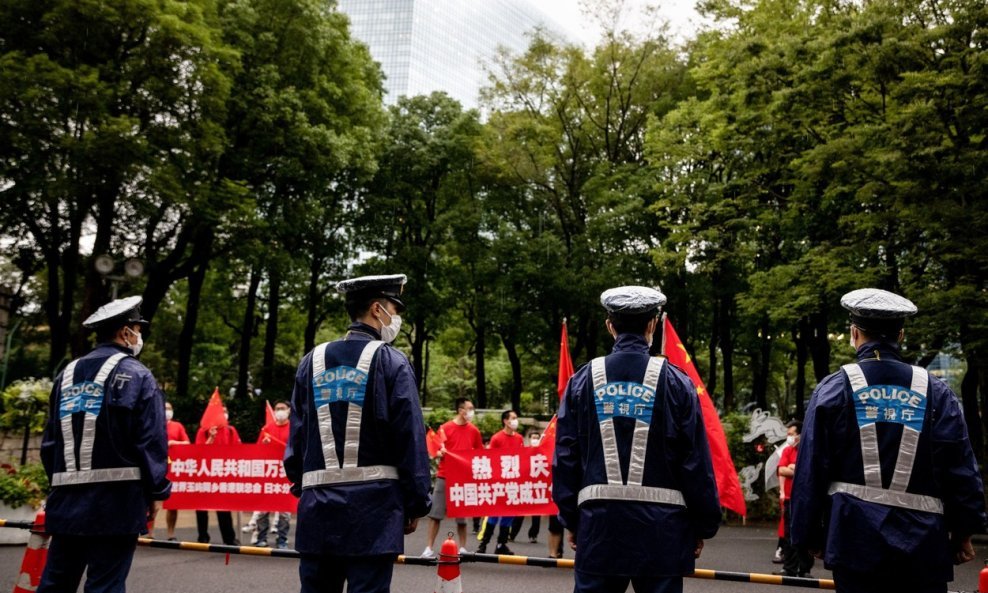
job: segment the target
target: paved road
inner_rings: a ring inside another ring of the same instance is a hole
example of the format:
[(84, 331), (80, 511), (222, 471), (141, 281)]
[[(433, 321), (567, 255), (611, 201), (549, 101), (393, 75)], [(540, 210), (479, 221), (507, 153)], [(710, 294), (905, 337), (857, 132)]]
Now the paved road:
[[(287, 559), (231, 556), (227, 565), (225, 555), (139, 547), (128, 583), (130, 591), (140, 593), (225, 593), (247, 591), (270, 593), (297, 591), (297, 562)], [(716, 538), (707, 543), (697, 567), (717, 570), (767, 573), (779, 567), (770, 562), (776, 539), (773, 528), (765, 526), (724, 526)], [(572, 574), (570, 570), (483, 564), (465, 564), (463, 568), (464, 590), (473, 593), (564, 593), (572, 590)], [(436, 576), (434, 568), (419, 566), (395, 566), (393, 588), (396, 593), (429, 593), (435, 590)], [(765, 593), (807, 591), (802, 588), (686, 579), (684, 591), (698, 593)], [(11, 591), (25, 549), (21, 546), (0, 546), (0, 591)], [(977, 560), (959, 568), (951, 591), (976, 591), (981, 561)], [(545, 556), (544, 531), (538, 544), (520, 543), (510, 544), (517, 554)], [(424, 546), (424, 534), (416, 533), (406, 538), (406, 550), (411, 554), (419, 554)], [(179, 539), (195, 540), (195, 529), (186, 527), (178, 530)], [(830, 573), (819, 565), (812, 573), (819, 578), (830, 578)], [(988, 546), (976, 546), (979, 558), (988, 558)], [(444, 523), (444, 534), (453, 523)], [(213, 526), (214, 538), (219, 536)]]

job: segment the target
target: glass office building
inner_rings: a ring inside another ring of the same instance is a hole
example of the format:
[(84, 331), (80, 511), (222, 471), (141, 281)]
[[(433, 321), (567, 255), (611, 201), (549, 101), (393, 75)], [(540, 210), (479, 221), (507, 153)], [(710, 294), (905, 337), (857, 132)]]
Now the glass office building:
[(479, 88), (487, 82), (482, 64), (490, 61), (498, 46), (505, 46), (518, 53), (527, 48), (529, 40), (526, 34), (539, 25), (560, 34), (566, 33), (540, 10), (534, 0), (339, 0), (339, 9), (350, 17), (352, 35), (367, 44), (374, 59), (380, 62), (386, 77), (386, 103), (393, 104), (399, 96), (425, 94), (438, 90), (444, 91), (467, 107), (477, 107)]

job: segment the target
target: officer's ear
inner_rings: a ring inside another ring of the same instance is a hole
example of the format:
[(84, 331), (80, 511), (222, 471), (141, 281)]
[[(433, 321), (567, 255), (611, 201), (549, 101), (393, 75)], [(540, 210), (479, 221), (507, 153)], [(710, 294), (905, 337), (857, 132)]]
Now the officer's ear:
[(609, 318), (605, 320), (605, 325), (607, 330), (611, 336), (615, 339), (617, 338), (617, 332), (614, 327), (610, 319)]
[(900, 329), (898, 333), (897, 340), (898, 344), (899, 343), (903, 342), (904, 338), (904, 329)]

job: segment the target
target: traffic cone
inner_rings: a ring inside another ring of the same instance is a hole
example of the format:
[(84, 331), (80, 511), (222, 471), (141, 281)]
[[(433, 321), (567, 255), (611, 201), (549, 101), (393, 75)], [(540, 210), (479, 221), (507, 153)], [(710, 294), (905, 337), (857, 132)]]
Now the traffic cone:
[(985, 560), (984, 566), (981, 570), (979, 574), (979, 593), (988, 593), (988, 560)]
[(451, 535), (443, 542), (438, 559), (437, 566), (438, 579), (435, 593), (463, 593), (460, 571), (460, 557), (457, 543)]
[(46, 563), (49, 539), (45, 529), (45, 513), (42, 508), (36, 516), (34, 527), (32, 530), (22, 562), (20, 573), (14, 586), (13, 593), (30, 593), (35, 591), (40, 583), (41, 577)]

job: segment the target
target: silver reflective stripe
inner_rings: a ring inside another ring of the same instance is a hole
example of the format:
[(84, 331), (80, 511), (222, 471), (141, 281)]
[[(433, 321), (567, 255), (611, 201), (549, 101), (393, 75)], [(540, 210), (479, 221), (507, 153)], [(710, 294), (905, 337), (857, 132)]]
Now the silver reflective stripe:
[[(348, 408), (344, 445), (343, 468), (356, 468), (358, 462), (360, 439), (360, 431), (362, 416), (362, 406), (350, 404)], [(371, 341), (364, 347), (357, 364), (356, 369), (364, 373), (369, 378), (371, 364), (374, 356), (378, 350), (384, 343), (383, 341)], [(368, 379), (365, 389), (370, 384)]]
[(869, 487), (864, 485), (841, 482), (832, 482), (829, 487), (828, 494), (844, 493), (864, 501), (884, 505), (937, 514), (943, 514), (944, 509), (942, 500), (931, 496), (921, 495)]
[[(916, 455), (920, 433), (910, 427), (903, 425), (903, 431), (900, 442), (898, 457), (889, 489), (900, 492), (906, 492), (911, 477)], [(929, 380), (927, 370), (913, 366), (912, 371), (911, 390), (926, 397), (927, 393)]]
[[(324, 461), (324, 465), (329, 466), (329, 460), (333, 459), (333, 465), (338, 465), (335, 440), (332, 429), (332, 419), (328, 404), (325, 404), (316, 409), (316, 413), (318, 421), (319, 431)], [(317, 345), (313, 350), (312, 363), (312, 373), (313, 381), (319, 375), (325, 372), (325, 353), (329, 342)]]
[(140, 469), (136, 467), (126, 467), (124, 468), (110, 468), (90, 470), (58, 472), (53, 475), (52, 484), (53, 487), (107, 482), (130, 481), (136, 481), (141, 479)]
[(302, 484), (303, 489), (313, 487), (386, 480), (398, 480), (398, 468), (391, 466), (376, 465), (375, 466), (333, 468), (304, 472)]
[[(876, 424), (872, 423), (863, 427), (859, 427), (861, 448), (864, 471), (864, 479), (866, 484), (877, 489), (882, 487), (881, 469)], [(842, 367), (849, 378), (852, 394), (869, 386), (860, 366), (856, 362)]]
[[(605, 468), (609, 484), (623, 485), (613, 419), (608, 419), (600, 422), (599, 424)], [(591, 370), (594, 393), (605, 386), (607, 382), (605, 360), (602, 356), (591, 361)]]
[[(642, 481), (647, 450), (647, 442), (649, 431), (649, 425), (636, 419), (630, 455), (627, 484), (632, 485), (641, 485)], [(657, 395), (659, 378), (663, 365), (664, 359), (654, 357), (649, 359), (644, 378), (643, 385)]]
[[(63, 455), (65, 462), (66, 471), (75, 471), (76, 467), (75, 454), (74, 449), (75, 441), (72, 428), (72, 414), (60, 418), (60, 422), (63, 440)], [(71, 361), (63, 371), (61, 387), (60, 388), (61, 398), (71, 388), (74, 383), (74, 372), (78, 361)]]
[[(96, 419), (100, 410), (95, 413), (86, 412), (83, 419), (83, 428), (79, 456), (79, 471), (87, 471), (92, 469), (92, 456), (95, 438), (95, 429)], [(128, 355), (124, 353), (117, 353), (107, 359), (100, 368), (93, 381), (105, 395), (105, 383), (120, 361)]]
[(636, 502), (668, 504), (686, 507), (686, 502), (681, 492), (673, 489), (635, 485), (594, 484), (584, 487), (578, 494), (578, 506), (592, 500), (618, 500)]

